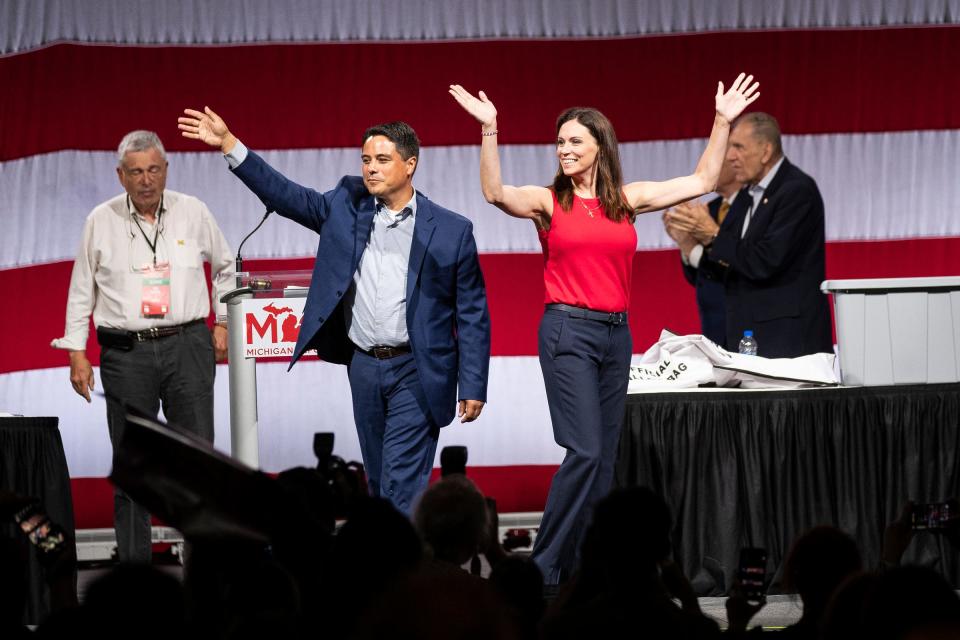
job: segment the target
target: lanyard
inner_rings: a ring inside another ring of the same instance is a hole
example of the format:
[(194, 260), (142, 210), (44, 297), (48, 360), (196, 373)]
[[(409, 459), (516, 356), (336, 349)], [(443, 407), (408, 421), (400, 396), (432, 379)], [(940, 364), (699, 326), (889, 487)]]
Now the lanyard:
[[(163, 196), (161, 196), (161, 200), (157, 212), (154, 238), (152, 242), (147, 236), (139, 222), (136, 213), (132, 214), (134, 221), (152, 252), (153, 256), (153, 264), (155, 267), (157, 263), (156, 256), (156, 248), (160, 227), (160, 221), (163, 210)], [(128, 211), (130, 206), (129, 194), (127, 199)]]

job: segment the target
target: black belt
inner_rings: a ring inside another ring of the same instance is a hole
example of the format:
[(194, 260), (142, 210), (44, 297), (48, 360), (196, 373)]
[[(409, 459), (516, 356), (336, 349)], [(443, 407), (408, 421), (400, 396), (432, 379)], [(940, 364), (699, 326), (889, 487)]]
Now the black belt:
[(625, 324), (627, 321), (627, 312), (607, 312), (577, 307), (561, 303), (553, 303), (545, 305), (547, 310), (555, 310), (562, 311), (573, 317), (603, 322), (610, 324), (617, 325)]
[(138, 331), (132, 331), (128, 332), (131, 338), (139, 342), (148, 341), (180, 334), (186, 329), (197, 324), (205, 323), (205, 319), (197, 319), (186, 323), (178, 325), (151, 328)]
[(363, 349), (358, 346), (354, 345), (357, 351), (378, 359), (389, 359), (412, 352), (410, 346), (375, 346), (368, 350)]

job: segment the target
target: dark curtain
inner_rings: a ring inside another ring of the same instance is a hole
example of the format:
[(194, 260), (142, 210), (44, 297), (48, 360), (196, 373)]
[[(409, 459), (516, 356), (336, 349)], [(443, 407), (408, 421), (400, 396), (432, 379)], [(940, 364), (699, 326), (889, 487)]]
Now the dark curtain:
[[(61, 526), (68, 535), (70, 545), (75, 544), (75, 528), (69, 476), (57, 418), (9, 418), (0, 418), (0, 488), (24, 496), (35, 498), (53, 522)], [(5, 519), (0, 522), (0, 536), (17, 539), (28, 558), (26, 582), (28, 589), (26, 610), (24, 620), (25, 624), (38, 624), (50, 611), (51, 602), (45, 574), (36, 552), (11, 519)]]
[[(664, 496), (674, 517), (674, 547), (676, 558), (700, 595), (721, 595), (733, 585), (741, 546), (766, 547), (771, 594), (781, 591), (783, 561), (794, 538), (817, 524), (837, 525), (858, 541), (867, 568), (878, 566), (884, 526), (898, 517), (905, 501), (938, 502), (960, 495), (960, 471), (958, 467), (958, 428), (960, 424), (960, 384), (749, 392), (693, 392), (630, 395), (615, 475), (619, 485), (647, 485)], [(960, 585), (958, 551), (936, 533), (918, 532), (903, 558), (905, 562), (929, 565), (946, 576), (954, 586)]]

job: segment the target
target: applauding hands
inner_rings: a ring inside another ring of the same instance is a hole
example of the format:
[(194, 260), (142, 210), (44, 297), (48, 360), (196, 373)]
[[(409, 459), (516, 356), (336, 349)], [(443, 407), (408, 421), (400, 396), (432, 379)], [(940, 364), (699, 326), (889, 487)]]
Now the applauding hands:
[(663, 218), (669, 235), (679, 242), (673, 233), (677, 232), (688, 235), (696, 242), (704, 245), (709, 244), (719, 231), (719, 225), (710, 215), (706, 204), (698, 201), (688, 201), (674, 206), (665, 212)]

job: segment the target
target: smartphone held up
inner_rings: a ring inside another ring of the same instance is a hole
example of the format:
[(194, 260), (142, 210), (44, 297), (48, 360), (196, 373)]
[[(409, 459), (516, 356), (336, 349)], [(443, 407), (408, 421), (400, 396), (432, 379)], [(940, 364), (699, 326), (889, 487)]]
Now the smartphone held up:
[(911, 512), (911, 528), (914, 530), (942, 530), (947, 528), (950, 524), (954, 516), (949, 502), (941, 502), (939, 503), (922, 503), (912, 505)]
[(766, 590), (765, 586), (767, 557), (767, 549), (748, 547), (741, 549), (738, 570), (738, 581), (744, 598), (751, 604), (758, 604), (763, 602)]

